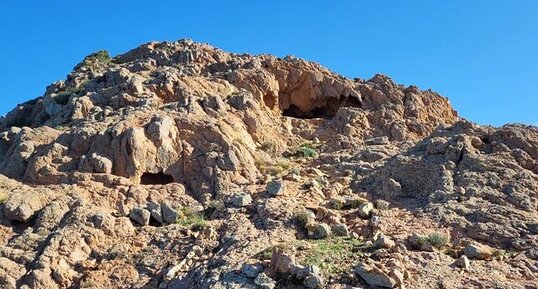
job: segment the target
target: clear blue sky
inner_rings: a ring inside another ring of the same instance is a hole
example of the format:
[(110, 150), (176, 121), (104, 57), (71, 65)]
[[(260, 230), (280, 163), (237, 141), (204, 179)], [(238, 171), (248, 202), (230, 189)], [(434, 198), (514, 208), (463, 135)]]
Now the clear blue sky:
[(125, 0), (121, 1), (70, 1), (66, 0), (46, 1), (18, 1), (3, 1), (0, 5), (0, 116), (19, 103), (42, 95), (47, 85), (57, 80), (63, 79), (84, 56), (96, 50), (108, 49), (114, 56), (151, 40), (169, 41), (185, 38), (208, 43), (231, 52), (270, 53), (280, 56), (293, 55), (318, 62), (334, 71), (349, 77), (371, 78), (376, 72), (389, 75), (397, 82), (417, 85), (423, 89), (431, 88), (448, 97), (462, 116), (482, 124), (500, 125), (509, 122), (538, 123), (538, 0), (500, 1), (493, 0), (407, 1), (381, 0), (372, 1), (342, 0), (335, 1), (295, 0), (158, 1)]

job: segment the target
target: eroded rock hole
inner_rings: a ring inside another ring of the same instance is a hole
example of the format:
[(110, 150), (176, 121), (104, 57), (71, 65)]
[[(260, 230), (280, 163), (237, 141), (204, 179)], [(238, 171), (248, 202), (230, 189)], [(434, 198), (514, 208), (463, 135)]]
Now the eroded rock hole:
[(349, 96), (351, 97), (349, 97), (346, 98), (342, 105), (342, 107), (351, 107), (362, 108), (362, 104), (360, 100), (358, 98)]
[(155, 173), (149, 173), (147, 172), (142, 175), (141, 180), (141, 184), (144, 185), (162, 185), (169, 184), (175, 182), (174, 178), (172, 176), (162, 173), (162, 172), (154, 174)]
[(283, 115), (289, 117), (299, 118), (303, 119), (322, 118), (333, 118), (338, 110), (338, 105), (334, 106), (329, 104), (321, 107), (317, 107), (307, 111), (303, 111), (298, 107), (292, 104), (291, 104), (289, 108), (283, 110)]
[(341, 107), (351, 107), (362, 108), (362, 104), (359, 98), (349, 96), (341, 96), (340, 99), (333, 98), (328, 100), (325, 104), (313, 108), (306, 111), (304, 111), (296, 105), (292, 104), (286, 109), (281, 112), (284, 116), (304, 119), (321, 118), (333, 118)]

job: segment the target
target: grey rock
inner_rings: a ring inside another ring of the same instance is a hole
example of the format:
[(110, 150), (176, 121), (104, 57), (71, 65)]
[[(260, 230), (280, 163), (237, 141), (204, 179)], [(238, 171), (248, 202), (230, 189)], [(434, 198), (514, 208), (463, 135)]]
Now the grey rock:
[(244, 275), (250, 278), (256, 278), (263, 270), (263, 266), (262, 266), (259, 264), (254, 265), (250, 264), (243, 264), (241, 271)]
[(155, 220), (162, 224), (164, 222), (161, 205), (157, 203), (151, 202), (147, 205), (149, 212), (150, 210), (151, 215)]
[(286, 185), (281, 181), (272, 181), (267, 184), (266, 189), (267, 193), (272, 196), (279, 196), (284, 195), (286, 189)]
[(324, 223), (321, 223), (316, 225), (313, 235), (313, 238), (317, 239), (321, 239), (328, 238), (331, 234), (331, 230), (330, 226)]
[(455, 265), (462, 268), (467, 269), (471, 268), (470, 267), (470, 262), (467, 256), (463, 255), (455, 261)]
[(371, 213), (374, 208), (373, 204), (369, 202), (359, 206), (358, 211), (359, 214), (361, 218), (366, 218), (370, 217)]
[(321, 274), (321, 270), (318, 266), (314, 265), (308, 265), (297, 270), (296, 274), (295, 275), (296, 278), (301, 280), (313, 275), (319, 275)]
[(180, 216), (180, 214), (177, 210), (172, 207), (172, 205), (166, 202), (162, 202), (164, 203), (161, 203), (162, 215), (163, 220), (165, 223), (169, 223), (169, 224), (177, 222)]
[(255, 278), (254, 283), (260, 287), (266, 289), (271, 289), (275, 288), (276, 284), (276, 282), (264, 273), (261, 273)]
[(309, 275), (304, 279), (303, 284), (306, 288), (312, 288), (310, 289), (320, 288), (323, 286), (324, 282), (323, 278), (319, 275)]
[(232, 198), (232, 204), (237, 207), (243, 207), (248, 205), (252, 203), (252, 198), (250, 194), (246, 193), (242, 193), (240, 194), (234, 195)]
[(149, 225), (151, 214), (149, 211), (143, 208), (135, 208), (130, 211), (129, 216), (132, 219), (142, 226), (146, 226)]
[(398, 284), (395, 280), (383, 272), (375, 268), (368, 268), (365, 264), (361, 264), (355, 269), (355, 273), (365, 280), (366, 284), (387, 288), (393, 288)]

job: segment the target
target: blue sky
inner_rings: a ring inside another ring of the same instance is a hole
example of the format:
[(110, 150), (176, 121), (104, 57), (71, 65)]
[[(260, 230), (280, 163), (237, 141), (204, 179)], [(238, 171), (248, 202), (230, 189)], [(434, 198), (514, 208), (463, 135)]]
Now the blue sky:
[(208, 43), (231, 52), (270, 53), (280, 56), (293, 55), (318, 62), (334, 71), (349, 77), (369, 78), (376, 73), (383, 73), (404, 84), (415, 84), (424, 89), (431, 88), (448, 97), (461, 115), (477, 123), (499, 125), (509, 122), (538, 123), (538, 0), (502, 1), (474, 1), (462, 0), (440, 1), (405, 1), (383, 0), (369, 1), (347, 0), (330, 1), (304, 0), (270, 0), (170, 1), (141, 1), (137, 0), (109, 1), (100, 0), (88, 1), (22, 1), (3, 1), (0, 5), (0, 115), (5, 114), (17, 104), (42, 95), (47, 85), (57, 80), (63, 79), (84, 56), (96, 50), (107, 49), (114, 56), (151, 40), (170, 41), (185, 38)]

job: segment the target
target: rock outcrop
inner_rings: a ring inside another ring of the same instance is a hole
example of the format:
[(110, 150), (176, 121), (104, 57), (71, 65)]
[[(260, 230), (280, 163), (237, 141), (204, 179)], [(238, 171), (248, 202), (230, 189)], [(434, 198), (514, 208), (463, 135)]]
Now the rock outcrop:
[(446, 99), (433, 91), (399, 85), (383, 74), (367, 80), (345, 78), (318, 65), (298, 58), (228, 53), (206, 44), (183, 40), (175, 42), (152, 42), (112, 58), (104, 50), (87, 56), (64, 80), (48, 86), (43, 96), (20, 105), (0, 120), (0, 288), (258, 288), (341, 288), (377, 286), (395, 288), (538, 288), (538, 131), (536, 127), (514, 124), (498, 127), (479, 126), (459, 117)]

